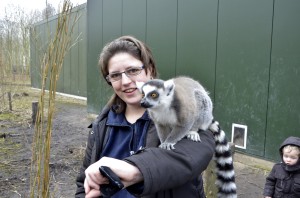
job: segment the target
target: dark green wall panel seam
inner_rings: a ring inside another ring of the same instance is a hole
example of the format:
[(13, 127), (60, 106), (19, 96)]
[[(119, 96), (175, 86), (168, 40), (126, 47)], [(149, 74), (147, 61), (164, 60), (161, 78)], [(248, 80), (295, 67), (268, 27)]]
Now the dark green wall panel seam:
[(178, 2), (179, 0), (176, 1), (177, 5), (177, 9), (176, 13), (177, 11), (176, 20), (176, 31), (175, 35), (176, 39), (175, 43), (176, 41), (175, 46), (176, 46), (175, 53), (175, 71), (174, 69), (175, 73), (176, 77), (178, 75), (177, 72), (177, 65), (178, 61), (176, 57), (178, 57), (178, 19), (179, 7)]
[[(217, 14), (216, 12), (217, 16), (216, 29), (216, 41), (215, 46), (216, 44), (215, 55), (215, 65), (214, 63), (215, 69), (215, 73), (214, 86), (213, 84), (214, 90), (213, 88), (214, 92), (214, 96), (216, 96), (216, 92), (217, 76), (217, 68), (218, 52), (218, 35), (219, 19), (219, 0), (218, 0), (217, 7)], [(213, 98), (213, 102), (215, 105), (216, 99), (216, 97)]]
[[(271, 28), (271, 33), (270, 38), (271, 38), (270, 42), (270, 46), (269, 63), (269, 69), (268, 82), (267, 95), (266, 112), (266, 118), (264, 134), (264, 145), (268, 144), (267, 143), (267, 138), (268, 120), (269, 103), (270, 91), (270, 82), (271, 76), (272, 58), (272, 53), (273, 39), (274, 21), (275, 4), (275, 0), (273, 0), (273, 6)], [(264, 158), (266, 154), (266, 147), (264, 147)]]

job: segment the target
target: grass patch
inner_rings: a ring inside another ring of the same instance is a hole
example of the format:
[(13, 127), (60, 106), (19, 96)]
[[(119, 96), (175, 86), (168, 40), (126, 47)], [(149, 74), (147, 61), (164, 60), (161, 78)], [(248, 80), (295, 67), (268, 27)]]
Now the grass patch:
[(4, 120), (11, 121), (16, 120), (19, 116), (11, 112), (4, 112), (0, 114), (0, 121)]
[(270, 167), (258, 164), (256, 164), (252, 166), (255, 167), (255, 168), (263, 170), (269, 172), (271, 171), (271, 168)]
[(4, 172), (10, 172), (16, 166), (12, 166), (12, 165), (10, 162), (10, 157), (8, 157), (15, 154), (13, 153), (17, 153), (22, 147), (23, 146), (19, 143), (16, 143), (12, 141), (9, 137), (6, 137), (9, 135), (4, 135), (6, 134), (2, 132), (1, 134), (0, 132), (0, 137), (3, 137), (1, 138), (0, 139), (0, 169)]
[[(27, 124), (31, 122), (32, 110), (32, 102), (37, 101), (39, 101), (40, 94), (41, 90), (35, 89), (32, 88), (25, 85), (10, 85), (10, 89), (14, 91), (11, 92), (12, 98), (12, 111), (9, 110), (9, 107), (7, 98), (5, 97), (5, 101), (2, 101), (2, 104), (0, 110), (0, 124), (3, 128), (5, 126), (9, 123), (8, 122), (12, 123), (11, 122), (19, 124)], [(65, 103), (78, 104), (86, 105), (86, 101), (84, 100), (80, 100), (70, 97), (68, 97), (57, 94), (56, 97), (56, 101), (61, 103)], [(48, 110), (48, 104), (49, 103), (45, 102), (45, 112), (49, 111)], [(45, 96), (45, 100), (48, 101), (49, 97), (48, 92), (46, 92)], [(1, 123), (1, 121), (7, 121), (6, 124)]]

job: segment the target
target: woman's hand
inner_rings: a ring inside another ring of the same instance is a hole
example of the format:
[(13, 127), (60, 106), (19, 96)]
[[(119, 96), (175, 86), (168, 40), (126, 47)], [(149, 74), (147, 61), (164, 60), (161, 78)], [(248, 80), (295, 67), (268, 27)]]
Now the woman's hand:
[(100, 184), (106, 184), (108, 183), (108, 179), (104, 177), (100, 174), (99, 169), (100, 165), (98, 165), (100, 160), (99, 161), (89, 166), (85, 171), (86, 179), (85, 177), (84, 183), (85, 193), (87, 198), (98, 197), (101, 195), (100, 190)]
[(120, 160), (113, 158), (107, 157), (103, 157), (98, 161), (88, 167), (85, 171), (86, 179), (85, 177), (84, 186), (86, 195), (90, 195), (90, 193), (94, 194), (88, 197), (99, 196), (100, 194), (100, 184), (107, 184), (109, 183), (108, 179), (104, 177), (100, 174), (99, 167), (102, 166), (106, 166), (110, 168), (121, 180), (124, 185), (125, 188), (136, 183), (143, 181), (143, 177), (141, 173), (138, 168), (122, 160)]
[(96, 198), (100, 197), (101, 193), (100, 190), (92, 189), (87, 193), (86, 192), (85, 198)]

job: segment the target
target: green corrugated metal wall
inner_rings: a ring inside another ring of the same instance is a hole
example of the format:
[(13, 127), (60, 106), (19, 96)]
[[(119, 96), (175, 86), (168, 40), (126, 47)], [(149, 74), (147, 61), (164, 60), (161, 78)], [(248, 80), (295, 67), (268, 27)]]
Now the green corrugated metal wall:
[(257, 0), (246, 1), (234, 0), (228, 0), (219, 2), (218, 43), (216, 74), (216, 88), (215, 113), (217, 120), (221, 120), (226, 131), (231, 132), (231, 127), (232, 123), (242, 124), (248, 126), (247, 148), (247, 152), (255, 155), (264, 156), (266, 120), (269, 74), (272, 27), (273, 5), (273, 0), (267, 0), (263, 1)]
[[(63, 93), (75, 95), (85, 97), (87, 96), (87, 79), (87, 70), (86, 66), (87, 64), (86, 53), (87, 49), (86, 32), (86, 4), (82, 5), (74, 8), (72, 12), (72, 17), (74, 18), (78, 11), (79, 20), (75, 26), (74, 32), (72, 36), (72, 44), (74, 44), (70, 50), (66, 55), (61, 72), (59, 78), (57, 87), (57, 91)], [(34, 30), (31, 30), (31, 81), (32, 87), (37, 88), (41, 88), (41, 71), (40, 67), (41, 61), (43, 54), (47, 48), (47, 42), (50, 40), (48, 35), (50, 32), (50, 39), (55, 34), (57, 21), (57, 16), (54, 16), (47, 21), (43, 21), (35, 25)], [(80, 37), (78, 41), (76, 41), (76, 37)]]
[(300, 100), (300, 58), (299, 54), (300, 50), (300, 1), (294, 0), (228, 0), (224, 1), (214, 0), (167, 0), (163, 1), (155, 0), (148, 1), (144, 0), (89, 0), (87, 4), (88, 44), (88, 111), (97, 113), (105, 104), (111, 93), (110, 89), (102, 78), (97, 67), (98, 56), (104, 44), (122, 35), (131, 34), (145, 41), (152, 49), (156, 60), (161, 78), (167, 79), (177, 75), (188, 75), (200, 81), (210, 92), (215, 104), (215, 116), (231, 139), (232, 123), (247, 125), (248, 129), (247, 144), (246, 149), (237, 149), (241, 152), (260, 157), (273, 160), (278, 160), (277, 147), (289, 135), (300, 136), (300, 116), (298, 112)]
[[(106, 43), (122, 35), (133, 35), (144, 41), (151, 47), (156, 60), (161, 78), (166, 79), (179, 75), (188, 75), (200, 81), (209, 91), (214, 101), (215, 108), (213, 112), (230, 139), (233, 123), (245, 125), (248, 127), (247, 145), (246, 149), (237, 149), (241, 152), (271, 160), (280, 160), (277, 151), (280, 144), (288, 135), (299, 136), (300, 115), (298, 111), (300, 107), (300, 22), (300, 0), (228, 0), (224, 1), (216, 0), (148, 0), (88, 0), (87, 7), (80, 22), (78, 29), (88, 38), (72, 49), (70, 54), (66, 58), (63, 74), (60, 80), (59, 89), (63, 92), (78, 95), (78, 89), (88, 97), (88, 112), (98, 113), (113, 93), (101, 76), (97, 64), (100, 51)], [(35, 29), (45, 32), (45, 26), (37, 25)], [(33, 86), (38, 85), (39, 79), (32, 77)], [(80, 65), (87, 63), (87, 68), (72, 69)], [(32, 53), (32, 60), (37, 61), (37, 56)], [(76, 81), (87, 82), (76, 85)], [(78, 54), (78, 60), (72, 53)], [(46, 34), (41, 36), (46, 39)], [(76, 80), (73, 76), (79, 76)]]
[(268, 121), (266, 131), (265, 156), (271, 159), (274, 155), (274, 148), (278, 147), (282, 140), (288, 136), (296, 136), (300, 137), (300, 112), (299, 114), (300, 106), (300, 28), (300, 1), (296, 0), (290, 0), (286, 1), (280, 0), (282, 1), (275, 1), (274, 12), (275, 13), (273, 26), (271, 59), (269, 88), (268, 105), (267, 117)]
[[(217, 9), (218, 5), (217, 1), (179, 1), (178, 4), (172, 0), (164, 1), (155, 0), (147, 1), (125, 0), (127, 1), (117, 0), (103, 1), (89, 0), (87, 4), (88, 44), (88, 73), (92, 75), (88, 79), (88, 111), (96, 113), (105, 105), (107, 99), (111, 94), (110, 89), (99, 75), (100, 73), (97, 64), (99, 54), (104, 44), (120, 36), (129, 34), (135, 36), (149, 44), (153, 52), (158, 65), (160, 77), (166, 79), (175, 76), (176, 74), (187, 75), (197, 79), (206, 84), (213, 98), (213, 89), (215, 78), (215, 64), (217, 17)], [(200, 11), (199, 18), (195, 18), (193, 12)]]

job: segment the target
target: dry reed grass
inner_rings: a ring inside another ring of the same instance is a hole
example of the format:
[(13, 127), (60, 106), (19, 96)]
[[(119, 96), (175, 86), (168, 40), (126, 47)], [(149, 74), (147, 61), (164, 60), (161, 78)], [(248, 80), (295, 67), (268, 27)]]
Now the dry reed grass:
[[(49, 170), (50, 152), (52, 125), (52, 121), (55, 110), (56, 86), (63, 63), (64, 58), (68, 50), (70, 49), (72, 42), (71, 36), (76, 23), (78, 20), (79, 16), (71, 17), (72, 5), (69, 0), (64, 0), (62, 10), (58, 17), (57, 22), (56, 31), (53, 38), (49, 42), (46, 52), (43, 56), (41, 66), (42, 64), (42, 77), (41, 82), (42, 82), (35, 128), (35, 132), (32, 145), (32, 161), (31, 166), (30, 189), (30, 197), (41, 197), (45, 198), (50, 196), (49, 187), (50, 181)], [(45, 97), (46, 89), (46, 85), (49, 81), (48, 98)], [(46, 104), (49, 108), (45, 111)]]

